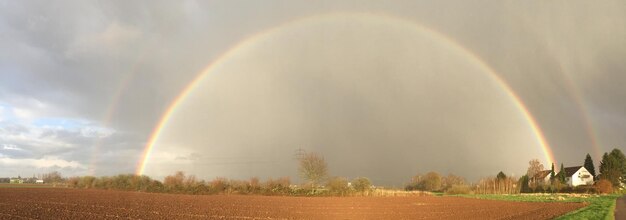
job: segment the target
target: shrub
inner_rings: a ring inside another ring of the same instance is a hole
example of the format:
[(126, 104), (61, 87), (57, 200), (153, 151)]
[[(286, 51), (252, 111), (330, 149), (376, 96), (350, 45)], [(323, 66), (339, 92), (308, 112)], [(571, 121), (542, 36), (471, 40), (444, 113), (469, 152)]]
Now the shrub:
[(240, 180), (230, 180), (229, 185), (230, 186), (229, 193), (244, 194), (250, 194), (251, 191), (249, 186), (250, 186), (249, 182), (248, 181)]
[(422, 183), (423, 187), (424, 190), (429, 191), (437, 191), (441, 189), (441, 177), (438, 173), (434, 172), (428, 172), (424, 177), (424, 179)]
[(248, 182), (248, 188), (249, 192), (255, 194), (260, 192), (261, 190), (261, 184), (259, 178), (255, 177), (252, 177)]
[(96, 177), (90, 176), (83, 176), (85, 177), (81, 177), (78, 183), (78, 187), (85, 188), (94, 188), (94, 185), (96, 181)]
[(371, 190), (371, 184), (370, 180), (364, 177), (361, 177), (353, 179), (352, 183), (352, 187), (358, 192), (367, 192)]
[(598, 193), (605, 194), (612, 193), (613, 191), (613, 185), (611, 181), (604, 179), (600, 179), (602, 180), (597, 181), (595, 185), (596, 190)]
[(155, 181), (152, 181), (147, 185), (146, 190), (148, 192), (165, 192), (163, 184), (159, 181), (153, 180)]
[(551, 182), (551, 191), (554, 192), (562, 192), (563, 190), (567, 190), (567, 185), (562, 183), (559, 181), (555, 179), (555, 180)]
[(222, 193), (226, 191), (229, 187), (228, 180), (225, 178), (217, 178), (210, 182), (210, 184), (212, 193)]
[(597, 192), (595, 186), (587, 185), (580, 185), (573, 188), (572, 192), (577, 193), (584, 193), (586, 194), (595, 193)]
[(185, 178), (185, 173), (181, 171), (177, 171), (174, 175), (170, 175), (165, 177), (163, 184), (168, 191), (173, 192), (180, 192), (184, 191), (183, 189)]
[(268, 194), (287, 194), (291, 191), (289, 187), (291, 183), (289, 178), (287, 177), (283, 177), (275, 180), (273, 179), (269, 179), (265, 182), (264, 187), (266, 189), (262, 190), (265, 191), (267, 195)]
[(71, 177), (66, 180), (66, 184), (70, 187), (72, 187), (77, 188), (79, 184), (80, 178), (81, 177)]
[(454, 185), (450, 187), (445, 193), (450, 195), (465, 194), (469, 194), (470, 192), (470, 187), (467, 185)]
[(410, 183), (405, 186), (405, 189), (406, 191), (410, 191), (419, 190), (419, 186), (417, 185), (420, 183), (412, 182), (414, 183)]
[(413, 190), (436, 191), (440, 191), (442, 187), (442, 176), (435, 172), (430, 172), (423, 176), (420, 175), (416, 175), (412, 180), (405, 188), (405, 190), (409, 191)]
[(340, 195), (346, 195), (350, 190), (347, 179), (342, 177), (335, 177), (331, 179), (327, 182), (326, 186), (331, 194)]

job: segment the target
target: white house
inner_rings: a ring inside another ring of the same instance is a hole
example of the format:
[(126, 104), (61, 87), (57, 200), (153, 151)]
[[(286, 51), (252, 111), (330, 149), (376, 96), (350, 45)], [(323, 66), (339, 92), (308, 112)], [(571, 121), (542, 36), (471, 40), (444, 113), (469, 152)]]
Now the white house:
[(35, 183), (38, 184), (42, 184), (45, 182), (41, 179), (37, 179)]
[(590, 185), (594, 184), (593, 177), (589, 172), (587, 169), (582, 166), (576, 166), (574, 167), (569, 167), (563, 168), (565, 169), (560, 172), (565, 172), (565, 178), (567, 185), (572, 186), (586, 185)]

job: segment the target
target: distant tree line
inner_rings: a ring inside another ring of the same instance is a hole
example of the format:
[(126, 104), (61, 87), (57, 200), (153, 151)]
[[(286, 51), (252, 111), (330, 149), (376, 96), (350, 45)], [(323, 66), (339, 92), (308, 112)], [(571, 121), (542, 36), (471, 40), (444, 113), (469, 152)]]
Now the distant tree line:
[[(307, 182), (302, 185), (292, 185), (290, 179), (286, 177), (262, 181), (258, 178), (254, 177), (247, 180), (236, 180), (224, 178), (216, 178), (210, 181), (202, 180), (193, 175), (188, 175), (180, 171), (164, 178), (163, 182), (156, 180), (144, 175), (123, 174), (115, 176), (106, 176), (100, 177), (88, 176), (64, 178), (57, 172), (52, 172), (44, 175), (43, 179), (48, 183), (61, 183), (73, 188), (98, 189), (107, 189), (164, 193), (195, 194), (249, 194), (272, 195), (299, 195), (308, 196), (329, 195), (338, 196), (369, 195), (373, 189), (371, 181), (363, 176), (350, 180), (344, 177), (331, 177), (328, 173), (328, 167), (323, 157), (314, 153), (304, 153), (298, 159), (300, 176)], [(536, 159), (531, 160), (526, 174), (518, 179), (507, 175), (501, 171), (494, 176), (483, 178), (472, 184), (468, 183), (463, 177), (450, 174), (443, 176), (436, 172), (415, 175), (405, 187), (406, 191), (426, 191), (450, 194), (499, 194), (577, 192), (582, 193), (611, 193), (618, 189), (622, 189), (626, 182), (626, 156), (617, 148), (603, 155), (599, 168), (599, 174), (596, 173), (592, 158), (587, 154), (584, 161), (584, 166), (594, 178), (595, 182), (593, 186), (583, 186), (571, 187), (566, 184), (566, 179), (563, 163), (559, 173), (555, 172), (554, 164), (551, 164), (550, 170), (544, 170), (544, 166)], [(549, 175), (549, 182), (539, 177)]]
[(449, 174), (446, 176), (442, 176), (436, 172), (432, 171), (422, 175), (418, 174), (411, 179), (410, 183), (406, 185), (405, 190), (410, 191), (418, 190), (419, 191), (444, 192), (451, 194), (464, 194), (470, 192), (470, 187), (466, 184), (466, 180), (462, 177), (453, 174)]
[[(594, 185), (583, 185), (572, 187), (567, 184), (565, 171), (563, 163), (560, 166), (560, 172), (556, 173), (554, 164), (551, 164), (550, 170), (544, 170), (544, 166), (537, 158), (530, 161), (526, 174), (519, 178), (506, 176), (502, 171), (495, 176), (483, 178), (472, 184), (467, 184), (463, 178), (450, 174), (445, 177), (436, 172), (429, 172), (424, 175), (415, 175), (405, 187), (406, 191), (422, 191), (439, 192), (449, 194), (464, 194), (468, 193), (483, 194), (505, 194), (530, 193), (612, 193), (616, 190), (623, 190), (626, 185), (626, 156), (618, 149), (614, 149), (604, 154), (599, 167), (599, 174), (596, 175), (596, 168), (590, 155), (586, 155), (583, 165), (593, 177)], [(545, 181), (548, 174), (549, 176), (548, 181)]]
[(270, 195), (337, 195), (342, 196), (357, 195), (361, 195), (369, 191), (371, 184), (367, 178), (355, 178), (350, 185), (347, 178), (335, 177), (328, 180), (324, 186), (324, 190), (320, 190), (313, 194), (309, 185), (304, 187), (292, 185), (290, 179), (286, 177), (275, 179), (269, 179), (262, 181), (255, 177), (245, 180), (238, 180), (223, 178), (216, 178), (210, 181), (201, 180), (192, 175), (186, 175), (183, 171), (179, 171), (172, 175), (166, 176), (163, 182), (158, 181), (144, 175), (140, 176), (132, 174), (124, 174), (113, 176), (96, 177), (90, 176), (73, 177), (66, 179), (67, 187), (87, 189), (123, 190), (130, 191), (203, 195), (220, 194), (249, 194)]
[(479, 181), (473, 184), (468, 184), (464, 178), (453, 174), (449, 174), (446, 176), (441, 176), (439, 173), (431, 171), (423, 175), (417, 175), (412, 178), (409, 184), (406, 185), (405, 190), (412, 191), (416, 190), (421, 191), (439, 192), (447, 194), (467, 194), (471, 193), (480, 194), (508, 194), (519, 193), (519, 188), (516, 184), (517, 182), (514, 178), (508, 177), (502, 172), (500, 172), (494, 177), (488, 177), (480, 179)]
[[(202, 180), (193, 175), (187, 175), (181, 171), (165, 177), (163, 182), (156, 180), (144, 175), (125, 174), (99, 177), (89, 176), (73, 177), (65, 179), (67, 186), (75, 188), (138, 191), (145, 192), (191, 194), (201, 195), (218, 194), (249, 194), (272, 195), (304, 195), (308, 196), (327, 195), (339, 196), (368, 195), (372, 188), (370, 180), (364, 177), (353, 178), (351, 182), (346, 177), (329, 177), (327, 165), (323, 157), (314, 153), (305, 153), (299, 160), (299, 173), (308, 183), (299, 186), (293, 185), (288, 177), (284, 177), (276, 179), (268, 179), (262, 182), (259, 178), (253, 177), (247, 180), (238, 180), (223, 178), (216, 178), (210, 181)], [(61, 180), (60, 174), (56, 173)]]
[(95, 189), (120, 190), (163, 193), (192, 194), (202, 195), (211, 194), (258, 194), (273, 195), (288, 194), (290, 191), (290, 178), (269, 179), (262, 183), (258, 178), (252, 178), (248, 180), (231, 180), (224, 178), (217, 178), (211, 181), (200, 180), (193, 175), (187, 175), (183, 172), (179, 171), (174, 174), (166, 177), (163, 182), (158, 181), (144, 175), (140, 176), (132, 174), (124, 174), (113, 176), (95, 177), (91, 176), (73, 177), (67, 179), (67, 185), (74, 188)]

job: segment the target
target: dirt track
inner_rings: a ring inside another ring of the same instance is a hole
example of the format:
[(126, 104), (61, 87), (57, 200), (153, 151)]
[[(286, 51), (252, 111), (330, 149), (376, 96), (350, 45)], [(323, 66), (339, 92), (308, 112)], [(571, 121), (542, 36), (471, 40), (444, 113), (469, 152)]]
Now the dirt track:
[(626, 196), (622, 196), (616, 200), (616, 208), (614, 213), (615, 215), (615, 219), (626, 219)]
[(343, 197), (339, 198), (321, 197), (316, 198), (304, 197), (242, 196), (229, 195), (203, 196), (160, 194), (96, 190), (4, 188), (0, 190), (0, 219), (87, 219), (110, 218), (151, 219), (185, 219), (202, 218), (247, 219), (465, 219), (549, 219), (585, 206), (578, 203), (533, 203), (481, 200), (451, 197)]

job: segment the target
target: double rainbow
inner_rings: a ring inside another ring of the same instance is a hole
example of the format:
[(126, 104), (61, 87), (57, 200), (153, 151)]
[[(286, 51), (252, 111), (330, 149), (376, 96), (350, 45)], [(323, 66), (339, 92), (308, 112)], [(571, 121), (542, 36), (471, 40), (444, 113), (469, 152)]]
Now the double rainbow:
[(556, 163), (551, 149), (543, 133), (536, 120), (530, 112), (528, 108), (521, 99), (504, 79), (478, 56), (474, 53), (461, 45), (456, 41), (441, 33), (424, 26), (405, 19), (378, 14), (368, 13), (332, 13), (312, 16), (294, 20), (281, 25), (262, 31), (251, 36), (236, 44), (214, 60), (200, 72), (196, 76), (171, 103), (161, 117), (157, 125), (152, 132), (143, 152), (136, 170), (136, 175), (143, 175), (155, 145), (158, 141), (161, 134), (178, 108), (202, 81), (204, 79), (218, 67), (237, 53), (244, 50), (274, 34), (280, 33), (284, 29), (305, 23), (318, 21), (328, 19), (357, 19), (360, 21), (370, 21), (383, 22), (393, 25), (402, 25), (422, 34), (426, 34), (451, 49), (462, 54), (479, 67), (493, 79), (503, 89), (513, 102), (528, 123), (538, 142), (548, 163)]

